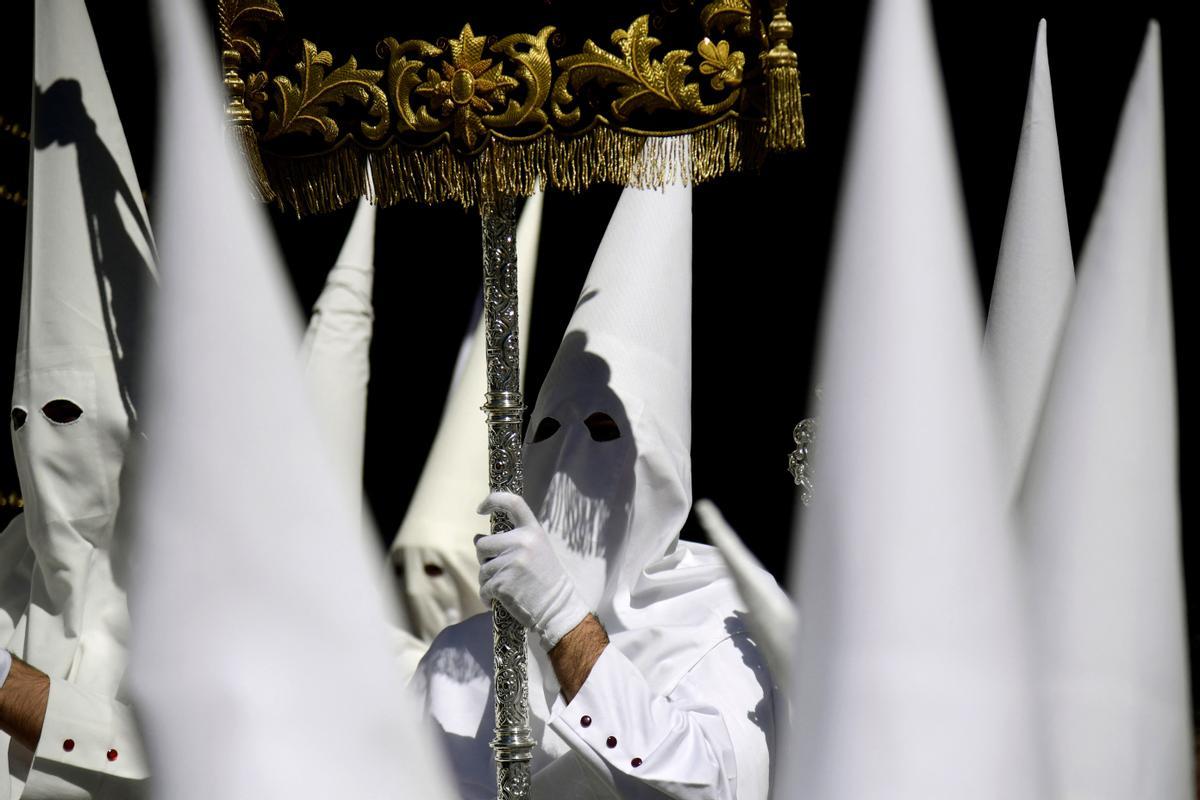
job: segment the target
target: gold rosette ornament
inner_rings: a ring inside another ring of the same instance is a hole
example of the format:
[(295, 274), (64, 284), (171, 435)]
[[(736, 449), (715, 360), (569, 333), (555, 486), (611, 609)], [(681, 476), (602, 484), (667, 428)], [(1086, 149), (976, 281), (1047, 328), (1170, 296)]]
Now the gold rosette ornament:
[(490, 114), (505, 104), (505, 90), (519, 86), (518, 81), (502, 73), (502, 65), (493, 59), (484, 57), (486, 37), (474, 35), (468, 23), (458, 39), (450, 40), (451, 60), (441, 62), (440, 72), (432, 67), (428, 70), (425, 82), (415, 88), (415, 93), (426, 98), (440, 116), (452, 118), (452, 128), (454, 137), (463, 141), (468, 148), (473, 148), (488, 130), (480, 116)]

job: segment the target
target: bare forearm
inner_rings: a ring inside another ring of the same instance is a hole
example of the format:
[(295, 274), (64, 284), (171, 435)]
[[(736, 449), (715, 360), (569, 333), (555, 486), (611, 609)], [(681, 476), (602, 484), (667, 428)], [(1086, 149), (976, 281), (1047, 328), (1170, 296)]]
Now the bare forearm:
[(591, 670), (609, 642), (606, 631), (594, 615), (589, 614), (573, 629), (562, 638), (548, 653), (549, 658), (559, 683), (562, 694), (568, 703), (573, 699), (585, 682)]
[(45, 718), (49, 695), (50, 681), (47, 675), (13, 656), (11, 670), (0, 691), (0, 728), (29, 750), (36, 750)]

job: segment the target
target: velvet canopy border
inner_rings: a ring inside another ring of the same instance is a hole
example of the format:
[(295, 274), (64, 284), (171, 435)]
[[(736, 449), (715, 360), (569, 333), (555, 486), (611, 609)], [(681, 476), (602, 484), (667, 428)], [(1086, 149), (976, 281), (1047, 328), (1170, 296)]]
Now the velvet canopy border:
[(600, 182), (654, 189), (672, 182), (699, 183), (732, 171), (760, 168), (766, 153), (803, 148), (804, 130), (796, 54), (787, 46), (793, 32), (785, 0), (714, 0), (705, 4), (641, 3), (656, 6), (613, 31), (564, 33), (553, 25), (500, 35), (469, 25), (435, 40), (383, 36), (370, 54), (334, 54), (290, 28), (277, 0), (219, 0), (218, 13), (228, 117), (260, 198), (302, 215), (333, 211), (363, 196), (384, 207), (404, 200), (427, 204), (454, 201), (466, 207), (485, 206), (496, 196), (528, 196), (539, 184), (576, 192)]

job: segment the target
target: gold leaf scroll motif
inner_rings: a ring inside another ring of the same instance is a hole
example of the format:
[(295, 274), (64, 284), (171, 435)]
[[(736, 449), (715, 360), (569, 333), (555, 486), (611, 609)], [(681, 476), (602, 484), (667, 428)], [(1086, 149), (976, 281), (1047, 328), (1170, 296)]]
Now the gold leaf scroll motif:
[(251, 112), (255, 120), (261, 119), (266, 112), (266, 106), (269, 101), (269, 94), (267, 89), (269, 81), (266, 71), (258, 71), (247, 76), (244, 97), (244, 103)]
[(443, 51), (431, 43), (420, 40), (410, 40), (402, 43), (391, 37), (386, 37), (379, 46), (381, 56), (384, 50), (388, 51), (389, 59), (386, 74), (386, 83), (396, 115), (396, 130), (401, 133), (410, 132), (433, 133), (445, 129), (449, 124), (449, 120), (433, 116), (425, 105), (413, 103), (413, 91), (423, 82), (419, 72), (427, 65), (423, 58), (431, 58), (443, 55)]
[[(582, 53), (561, 58), (557, 63), (562, 72), (555, 82), (552, 108), (557, 122), (568, 126), (578, 124), (581, 110), (566, 108), (576, 102), (576, 94), (583, 85), (594, 81), (602, 86), (615, 86), (618, 96), (611, 104), (611, 110), (616, 121), (626, 122), (633, 112), (667, 110), (684, 111), (705, 116), (715, 116), (730, 108), (738, 98), (736, 84), (725, 80), (732, 90), (725, 98), (713, 104), (705, 103), (701, 98), (699, 84), (685, 82), (693, 67), (686, 62), (692, 52), (685, 50), (668, 51), (661, 61), (654, 60), (649, 54), (662, 43), (649, 34), (649, 16), (645, 15), (633, 21), (628, 30), (619, 29), (613, 33), (612, 41), (622, 51), (620, 56), (607, 52), (590, 40), (585, 42)], [(745, 56), (736, 50), (743, 62)]]
[(361, 123), (362, 133), (370, 140), (380, 140), (388, 130), (390, 118), (386, 96), (377, 84), (383, 75), (383, 71), (358, 68), (356, 59), (352, 56), (341, 66), (327, 73), (333, 62), (330, 51), (320, 51), (311, 41), (303, 40), (304, 60), (294, 66), (300, 77), (299, 87), (285, 76), (275, 76), (274, 81), (279, 91), (276, 97), (276, 110), (270, 112), (265, 139), (272, 139), (287, 133), (319, 133), (327, 143), (335, 141), (340, 129), (328, 110), (331, 104), (341, 105), (349, 98), (367, 107), (368, 113), (379, 119), (375, 124)]
[(510, 99), (508, 107), (503, 113), (485, 118), (484, 122), (492, 129), (509, 128), (528, 123), (546, 124), (547, 116), (542, 107), (549, 95), (551, 84), (552, 63), (547, 48), (547, 42), (555, 29), (547, 25), (536, 35), (514, 34), (497, 41), (491, 48), (492, 52), (505, 54), (518, 64), (515, 74), (519, 82), (524, 84), (527, 91), (523, 104)]

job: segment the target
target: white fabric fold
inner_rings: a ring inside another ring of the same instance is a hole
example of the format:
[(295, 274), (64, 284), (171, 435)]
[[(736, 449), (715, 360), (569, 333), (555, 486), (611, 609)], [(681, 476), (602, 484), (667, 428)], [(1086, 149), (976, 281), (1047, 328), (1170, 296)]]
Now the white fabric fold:
[(763, 566), (728, 523), (713, 502), (700, 499), (695, 505), (695, 512), (709, 538), (718, 549), (737, 586), (738, 591), (747, 608), (747, 626), (764, 655), (778, 684), (785, 687), (790, 678), (794, 645), (799, 632), (798, 612), (792, 600)]

